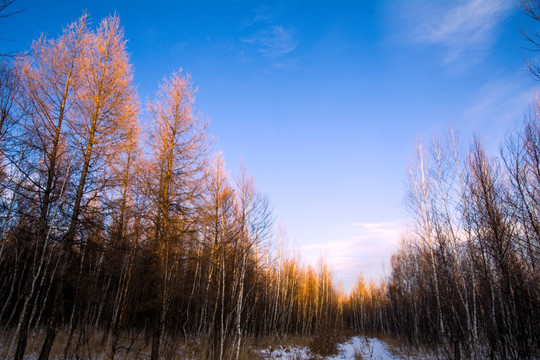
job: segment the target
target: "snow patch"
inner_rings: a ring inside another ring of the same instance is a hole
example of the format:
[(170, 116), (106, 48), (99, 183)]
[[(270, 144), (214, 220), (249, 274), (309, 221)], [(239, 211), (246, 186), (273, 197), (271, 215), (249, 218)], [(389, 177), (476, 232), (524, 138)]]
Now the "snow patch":
[(399, 360), (400, 358), (396, 357), (389, 352), (387, 344), (376, 338), (358, 337), (354, 337), (346, 343), (338, 345), (339, 354), (328, 358), (330, 360), (355, 359), (355, 354), (361, 354), (362, 359), (383, 360)]
[(282, 346), (277, 347), (279, 348), (273, 349), (264, 349), (260, 351), (260, 353), (264, 359), (280, 360), (295, 359), (308, 359), (308, 355), (312, 352), (306, 347)]
[[(355, 355), (361, 355), (361, 359), (368, 360), (400, 360), (400, 358), (393, 355), (389, 352), (387, 344), (377, 338), (357, 337), (352, 338), (347, 342), (338, 345), (339, 354), (333, 356), (324, 358), (328, 360), (336, 360), (355, 359)], [(309, 349), (305, 347), (282, 346), (275, 349), (266, 349), (259, 351), (264, 359), (281, 360), (294, 360), (301, 359), (322, 358), (313, 355)]]

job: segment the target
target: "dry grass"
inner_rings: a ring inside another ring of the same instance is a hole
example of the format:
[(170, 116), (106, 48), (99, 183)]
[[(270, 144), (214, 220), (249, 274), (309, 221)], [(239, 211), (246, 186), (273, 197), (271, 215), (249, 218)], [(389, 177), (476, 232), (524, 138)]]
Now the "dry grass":
[[(37, 331), (31, 331), (27, 339), (26, 354), (39, 354), (45, 337), (45, 330), (39, 330)], [(63, 358), (67, 342), (68, 344), (69, 334), (62, 331), (59, 331), (51, 349), (51, 359)], [(100, 349), (99, 345), (93, 342), (84, 347), (79, 346), (79, 352), (85, 357), (95, 356), (103, 351)], [(2, 340), (3, 347), (0, 350), (0, 358), (7, 358), (9, 349), (14, 333), (14, 331), (10, 331)], [(85, 348), (93, 349), (92, 353), (88, 354)], [(16, 342), (13, 347), (13, 352), (16, 350)], [(71, 341), (76, 343), (77, 339), (76, 338)], [(10, 355), (13, 356), (14, 352)]]
[(398, 338), (382, 335), (375, 336), (387, 344), (389, 352), (393, 355), (401, 358), (414, 360), (420, 358), (422, 354), (428, 354), (427, 349), (416, 347), (410, 344), (400, 341)]
[[(163, 340), (160, 350), (160, 358), (170, 360), (209, 360), (213, 359), (210, 342), (208, 339), (190, 339), (186, 341), (181, 337), (169, 336)], [(76, 333), (73, 338), (69, 347), (67, 359), (106, 359), (110, 354), (110, 342), (104, 340), (102, 331), (89, 333)], [(145, 339), (144, 334), (124, 333), (119, 340), (115, 357), (119, 359), (141, 360), (150, 358), (151, 340)], [(63, 359), (70, 335), (64, 331), (59, 331), (51, 350), (51, 360), (58, 359)], [(28, 338), (26, 355), (39, 354), (45, 337), (45, 331), (33, 331)], [(248, 339), (241, 348), (238, 360), (262, 360), (262, 356), (252, 346), (253, 341)], [(7, 354), (14, 331), (0, 339), (0, 359), (8, 359)], [(233, 358), (232, 353), (235, 349), (230, 348), (225, 358)]]
[(335, 330), (334, 327), (329, 324), (325, 324), (320, 327), (316, 332), (313, 337), (309, 345), (310, 352), (323, 356), (329, 356), (337, 354), (339, 350), (338, 348), (338, 344), (347, 341), (347, 336), (341, 332)]
[(338, 353), (338, 348), (337, 346), (339, 342), (338, 336), (331, 334), (316, 334), (313, 338), (309, 345), (310, 351), (316, 354), (323, 356), (330, 356)]
[(354, 356), (354, 360), (364, 360), (363, 356), (359, 349), (355, 349)]
[(252, 346), (258, 348), (266, 348), (289, 347), (308, 347), (311, 341), (311, 337), (288, 335), (284, 335), (282, 336), (266, 336), (258, 338), (247, 339), (247, 342)]
[[(239, 354), (239, 360), (263, 360), (263, 356), (260, 352), (261, 348), (272, 350), (287, 348), (304, 347), (310, 349), (309, 360), (322, 360), (325, 356), (337, 354), (337, 344), (346, 340), (346, 336), (328, 331), (320, 331), (314, 337), (287, 336), (270, 336), (259, 338), (246, 338)], [(211, 347), (211, 340), (204, 338), (193, 338), (186, 340), (182, 337), (174, 337), (170, 336), (163, 341), (160, 353), (161, 358), (169, 360), (210, 360), (214, 358)], [(69, 346), (67, 359), (106, 359), (110, 353), (110, 339), (104, 342), (104, 334), (100, 330), (86, 333), (75, 333)], [(124, 333), (119, 340), (116, 355), (118, 359), (128, 358), (134, 360), (150, 358), (151, 340), (145, 339), (144, 334)], [(63, 358), (70, 335), (65, 331), (59, 331), (51, 352), (51, 360)], [(28, 341), (26, 355), (39, 354), (45, 335), (45, 330), (31, 332)], [(7, 359), (7, 351), (14, 332), (10, 332), (0, 339), (0, 359)], [(229, 348), (225, 358), (234, 358), (233, 349)], [(357, 353), (354, 359), (362, 359), (361, 354)], [(305, 360), (298, 355), (298, 360)]]
[[(110, 342), (104, 342), (103, 332), (99, 331), (94, 331), (90, 332), (78, 332), (74, 334), (67, 352), (67, 359), (97, 359), (106, 358), (110, 351)], [(118, 358), (128, 357), (133, 360), (144, 359), (148, 359), (150, 352), (150, 344), (145, 342), (144, 337), (140, 334), (124, 334), (119, 340), (116, 354)], [(50, 359), (63, 359), (69, 339), (69, 333), (59, 329), (51, 350)], [(39, 354), (45, 337), (45, 330), (36, 330), (30, 332), (27, 342), (26, 356), (35, 355)], [(0, 359), (7, 359), (9, 347), (14, 333), (13, 330), (0, 339)], [(168, 356), (167, 359), (183, 359), (183, 357)], [(164, 352), (169, 350), (164, 348)], [(15, 354), (11, 353), (11, 357)]]

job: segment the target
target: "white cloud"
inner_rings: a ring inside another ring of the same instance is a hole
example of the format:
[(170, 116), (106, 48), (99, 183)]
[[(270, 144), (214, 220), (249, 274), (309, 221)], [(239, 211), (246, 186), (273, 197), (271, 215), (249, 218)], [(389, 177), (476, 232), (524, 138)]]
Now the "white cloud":
[(289, 53), (295, 49), (296, 45), (296, 41), (290, 29), (288, 29), (280, 25), (275, 25), (262, 30), (257, 31), (241, 38), (241, 41), (248, 44), (256, 46), (258, 51), (268, 57), (274, 58)]
[(297, 40), (294, 32), (292, 28), (280, 23), (276, 20), (276, 16), (268, 7), (259, 7), (254, 12), (252, 17), (244, 22), (242, 29), (242, 35), (239, 40), (245, 44), (249, 45), (249, 48), (261, 54), (265, 57), (272, 59), (279, 58), (292, 52), (297, 47)]
[(331, 241), (321, 244), (314, 244), (303, 246), (301, 250), (304, 259), (311, 263), (315, 263), (321, 254), (334, 270), (334, 278), (338, 281), (343, 281), (344, 290), (348, 291), (356, 281), (358, 275), (362, 273), (365, 279), (380, 280), (383, 274), (384, 266), (387, 266), (391, 255), (397, 248), (404, 228), (404, 221), (395, 221), (391, 222), (365, 223), (353, 223), (346, 228), (342, 240)]
[(405, 13), (412, 26), (411, 40), (416, 43), (442, 46), (445, 50), (444, 63), (450, 63), (465, 56), (470, 60), (479, 60), (484, 57), (495, 41), (497, 33), (497, 27), (512, 10), (512, 2), (508, 0), (467, 0), (455, 2), (450, 5), (446, 2), (421, 2), (410, 8)]

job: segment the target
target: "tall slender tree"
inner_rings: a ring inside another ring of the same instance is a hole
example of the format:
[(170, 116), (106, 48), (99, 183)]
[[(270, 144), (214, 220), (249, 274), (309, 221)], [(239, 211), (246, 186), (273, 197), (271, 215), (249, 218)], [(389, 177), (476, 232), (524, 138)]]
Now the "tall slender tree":
[(129, 134), (134, 125), (138, 106), (136, 98), (135, 89), (132, 84), (133, 78), (131, 67), (125, 47), (125, 41), (118, 17), (112, 16), (102, 20), (96, 31), (88, 35), (84, 50), (81, 83), (76, 93), (77, 97), (76, 108), (77, 116), (70, 126), (72, 145), (80, 165), (79, 170), (75, 175), (75, 194), (68, 227), (62, 239), (59, 276), (52, 291), (54, 301), (53, 314), (49, 322), (46, 338), (40, 354), (40, 360), (48, 359), (56, 334), (59, 319), (60, 303), (59, 293), (68, 268), (71, 249), (77, 234), (81, 214), (86, 207), (92, 210), (92, 201), (108, 188), (110, 184), (107, 168), (115, 154), (116, 147), (129, 140)]
[(150, 177), (148, 182), (150, 201), (154, 210), (149, 214), (153, 228), (151, 237), (158, 255), (156, 271), (159, 275), (156, 296), (157, 315), (153, 325), (151, 360), (158, 360), (160, 344), (165, 329), (169, 289), (171, 249), (185, 238), (186, 231), (192, 218), (197, 196), (200, 191), (200, 178), (204, 163), (205, 145), (205, 126), (199, 114), (193, 109), (194, 93), (189, 76), (183, 76), (181, 69), (163, 81), (154, 102), (148, 103), (154, 127), (147, 138), (152, 151), (149, 161)]
[(83, 57), (88, 35), (87, 18), (84, 14), (79, 20), (69, 25), (58, 39), (48, 39), (43, 36), (32, 44), (32, 53), (20, 63), (21, 96), (19, 96), (19, 104), (26, 116), (24, 127), (28, 136), (22, 140), (20, 152), (29, 147), (26, 159), (30, 164), (27, 168), (32, 172), (24, 173), (28, 180), (33, 183), (40, 199), (36, 238), (36, 248), (41, 250), (37, 265), (33, 270), (31, 286), (26, 295), (15, 338), (19, 338), (15, 359), (22, 359), (26, 346), (26, 341), (31, 312), (39, 289), (39, 284), (46, 271), (46, 263), (50, 229), (55, 221), (56, 210), (60, 204), (64, 194), (66, 179), (70, 176), (66, 162), (70, 157), (67, 153), (66, 122), (73, 121), (75, 116), (74, 108), (76, 100), (75, 95), (80, 85), (83, 68)]

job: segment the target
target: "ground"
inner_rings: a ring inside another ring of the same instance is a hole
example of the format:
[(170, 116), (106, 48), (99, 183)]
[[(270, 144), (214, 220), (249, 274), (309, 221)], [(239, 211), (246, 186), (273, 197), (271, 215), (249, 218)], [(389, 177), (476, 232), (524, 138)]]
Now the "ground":
[[(339, 353), (333, 356), (324, 358), (328, 360), (349, 359), (359, 359), (366, 360), (370, 359), (377, 360), (397, 360), (403, 358), (395, 356), (391, 353), (387, 344), (376, 338), (370, 338), (357, 336), (350, 339), (346, 343), (338, 344)], [(289, 359), (294, 360), (318, 358), (312, 354), (307, 347), (279, 347), (272, 351), (268, 349), (262, 350), (261, 353), (265, 359), (278, 359), (282, 360)]]

